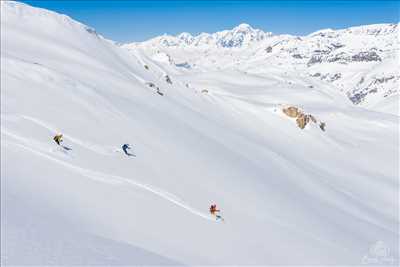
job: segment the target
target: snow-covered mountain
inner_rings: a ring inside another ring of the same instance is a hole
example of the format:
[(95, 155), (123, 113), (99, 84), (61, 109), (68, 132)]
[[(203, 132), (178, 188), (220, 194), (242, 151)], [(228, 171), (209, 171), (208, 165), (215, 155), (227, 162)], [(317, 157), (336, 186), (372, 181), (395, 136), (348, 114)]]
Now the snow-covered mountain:
[[(382, 79), (374, 75), (398, 71), (390, 60), (392, 48), (380, 46), (375, 51), (382, 61), (340, 63), (324, 61), (307, 66), (312, 56), (305, 52), (316, 50), (311, 43), (296, 51), (288, 51), (305, 41), (288, 36), (271, 36), (246, 48), (215, 48), (149, 46), (140, 43), (125, 49), (97, 34), (95, 30), (63, 15), (17, 2), (1, 1), (1, 265), (277, 265), (358, 265), (366, 263), (398, 264), (399, 250), (398, 184), (399, 140), (399, 116), (390, 113), (393, 107), (380, 101), (381, 108), (370, 110), (354, 105), (335, 83), (342, 79), (359, 81), (365, 74), (364, 80), (376, 79), (377, 92), (397, 78)], [(226, 221), (218, 220), (208, 211), (211, 203), (216, 203)], [(342, 37), (348, 53), (358, 53), (356, 44)], [(59, 131), (65, 136), (61, 147), (52, 139)], [(125, 155), (120, 146), (130, 143), (132, 156)], [(317, 34), (308, 38), (318, 43), (326, 39)], [(293, 58), (292, 54), (306, 55), (310, 58)], [(339, 69), (343, 75), (339, 79), (334, 75)], [(347, 66), (354, 72), (347, 75)], [(390, 42), (383, 37), (378, 42)], [(393, 99), (396, 93), (385, 98)]]
[(161, 36), (142, 43), (135, 43), (123, 45), (126, 49), (140, 49), (146, 54), (156, 60), (160, 58), (168, 58), (166, 62), (179, 72), (201, 72), (230, 69), (256, 74), (269, 73), (280, 68), (282, 77), (289, 71), (296, 73), (300, 76), (308, 76), (319, 79), (331, 84), (339, 91), (346, 95), (350, 101), (357, 105), (379, 110), (383, 107), (388, 112), (396, 113), (398, 109), (395, 104), (399, 99), (399, 85), (400, 75), (398, 69), (399, 53), (398, 24), (380, 24), (361, 26), (340, 30), (327, 29), (318, 31), (307, 36), (275, 35), (254, 29), (246, 24), (242, 24), (234, 29), (210, 34), (204, 34), (194, 37), (186, 33), (176, 36)]
[(269, 32), (264, 32), (258, 29), (254, 29), (249, 25), (244, 23), (239, 25), (231, 30), (226, 30), (210, 34), (208, 33), (202, 33), (196, 36), (193, 36), (189, 33), (182, 33), (176, 36), (166, 35), (160, 36), (150, 40), (146, 43), (156, 46), (160, 45), (167, 47), (211, 47), (233, 48), (242, 47), (247, 47), (255, 42), (259, 42), (265, 40), (273, 34)]

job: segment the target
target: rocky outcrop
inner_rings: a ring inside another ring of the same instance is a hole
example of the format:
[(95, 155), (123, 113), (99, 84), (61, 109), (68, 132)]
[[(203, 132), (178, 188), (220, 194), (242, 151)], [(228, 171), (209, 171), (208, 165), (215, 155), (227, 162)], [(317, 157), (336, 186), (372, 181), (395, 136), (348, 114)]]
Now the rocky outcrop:
[(146, 82), (146, 85), (150, 87), (151, 88), (156, 88), (156, 85), (154, 83), (150, 82)]
[(296, 122), (298, 126), (300, 129), (304, 129), (307, 124), (309, 123), (310, 119), (309, 120), (309, 115), (307, 115), (303, 113), (302, 113), (296, 118)]
[(351, 61), (351, 58), (347, 53), (343, 52), (339, 52), (341, 53), (334, 54), (327, 57), (326, 61), (330, 63), (337, 62), (335, 63), (346, 64)]
[(307, 64), (308, 68), (309, 67), (313, 65), (318, 63), (322, 63), (323, 60), (321, 55), (312, 55), (310, 59)]
[(352, 56), (352, 61), (361, 62), (378, 61), (382, 61), (381, 57), (374, 51), (367, 51), (365, 52), (360, 52)]
[(157, 86), (157, 91), (156, 91), (159, 95), (163, 96), (164, 94), (164, 92), (163, 94)]
[(297, 107), (291, 106), (290, 107), (284, 108), (283, 111), (286, 115), (292, 118), (297, 118), (299, 116), (300, 112), (300, 111)]
[(298, 59), (303, 59), (303, 56), (300, 54), (293, 54), (292, 57)]
[(145, 84), (151, 88), (154, 88), (156, 91), (156, 93), (162, 96), (165, 95), (161, 92), (160, 88), (153, 83), (151, 82), (146, 82)]
[(382, 61), (381, 57), (376, 53), (375, 49), (371, 49), (367, 51), (362, 51), (352, 55), (342, 51), (338, 53), (332, 53), (328, 50), (314, 50), (313, 54), (307, 64), (308, 67), (318, 63), (331, 63), (348, 64), (354, 62), (373, 62)]
[(172, 84), (172, 82), (171, 78), (167, 75), (165, 75), (165, 80), (167, 83)]
[[(291, 118), (295, 118), (296, 120), (297, 125), (300, 129), (304, 129), (308, 123), (312, 122), (313, 123), (317, 123), (317, 120), (313, 115), (304, 113), (303, 111), (298, 108), (294, 106), (290, 106), (288, 107), (282, 109), (282, 110), (284, 114)], [(323, 122), (320, 122), (320, 126), (319, 124), (321, 130), (325, 131), (325, 126), (327, 125)]]
[(332, 49), (336, 49), (341, 48), (345, 46), (344, 44), (340, 43), (336, 42), (338, 43), (331, 43), (331, 46), (334, 48)]
[(322, 74), (319, 72), (313, 74), (309, 74), (310, 77), (318, 77), (322, 80), (328, 81), (329, 82), (333, 82), (337, 80), (342, 78), (342, 74), (338, 72), (339, 73), (332, 73), (334, 74), (328, 73)]
[(346, 93), (347, 97), (356, 105), (360, 104), (366, 101), (366, 100), (370, 95), (379, 93), (385, 97), (394, 94), (398, 93), (399, 89), (398, 88), (398, 82), (400, 79), (400, 75), (391, 74), (387, 74), (383, 76), (374, 76), (367, 79), (363, 77), (360, 80), (354, 88)]
[(334, 74), (329, 77), (329, 81), (332, 82), (337, 80), (341, 78), (342, 77), (341, 73), (336, 73)]

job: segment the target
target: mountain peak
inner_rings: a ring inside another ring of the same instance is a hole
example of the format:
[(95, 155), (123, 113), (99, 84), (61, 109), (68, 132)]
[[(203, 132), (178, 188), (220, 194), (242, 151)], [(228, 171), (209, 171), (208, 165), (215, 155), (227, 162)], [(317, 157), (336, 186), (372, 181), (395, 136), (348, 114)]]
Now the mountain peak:
[(226, 31), (214, 33), (219, 37), (216, 45), (227, 48), (247, 46), (253, 43), (261, 41), (266, 39), (272, 35), (272, 33), (262, 31), (262, 30), (252, 28), (249, 24), (241, 23), (230, 31)]
[(244, 31), (250, 30), (254, 30), (249, 24), (245, 23), (242, 23), (240, 24), (234, 28), (233, 29), (233, 30)]

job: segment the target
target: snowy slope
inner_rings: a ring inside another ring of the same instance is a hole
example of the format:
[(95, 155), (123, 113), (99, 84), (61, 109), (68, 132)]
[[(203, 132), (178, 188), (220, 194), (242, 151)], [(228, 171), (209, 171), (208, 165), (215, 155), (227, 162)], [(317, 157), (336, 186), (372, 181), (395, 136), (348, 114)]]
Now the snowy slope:
[[(391, 257), (398, 259), (398, 204), (395, 200), (398, 193), (398, 116), (355, 107), (333, 84), (288, 69), (284, 75), (283, 66), (271, 67), (269, 73), (252, 73), (230, 68), (201, 71), (180, 70), (170, 65), (168, 56), (155, 57), (141, 48), (124, 49), (98, 35), (95, 31), (65, 16), (16, 2), (1, 2), (1, 243), (1, 264), (17, 265), (29, 263), (37, 265), (108, 264), (206, 265), (219, 264), (359, 264), (375, 243), (381, 240), (391, 251)], [(328, 125), (325, 133), (312, 123), (302, 130), (280, 111), (285, 104), (297, 105)], [(216, 221), (208, 212), (209, 204), (216, 202), (221, 209), (225, 222)], [(63, 132), (67, 150), (57, 146), (51, 138), (58, 132)], [(123, 143), (131, 143), (135, 157), (125, 157), (120, 148)]]
[[(176, 36), (160, 36), (142, 43), (136, 43), (126, 44), (121, 46), (130, 50), (140, 49), (151, 58), (167, 57), (169, 59), (165, 65), (179, 72), (201, 72), (213, 70), (232, 69), (257, 74), (267, 74), (279, 67), (283, 71), (279, 74), (283, 76), (288, 70), (294, 71), (298, 76), (309, 76), (332, 84), (340, 92), (347, 96), (353, 104), (377, 110), (380, 102), (387, 102), (386, 98), (397, 98), (400, 78), (399, 69), (399, 51), (398, 24), (380, 24), (360, 26), (341, 30), (335, 30), (327, 29), (318, 31), (307, 36), (275, 35), (253, 28), (245, 23), (233, 29), (211, 34), (202, 34), (194, 37), (186, 33)], [(394, 114), (398, 114), (398, 106), (384, 111)]]

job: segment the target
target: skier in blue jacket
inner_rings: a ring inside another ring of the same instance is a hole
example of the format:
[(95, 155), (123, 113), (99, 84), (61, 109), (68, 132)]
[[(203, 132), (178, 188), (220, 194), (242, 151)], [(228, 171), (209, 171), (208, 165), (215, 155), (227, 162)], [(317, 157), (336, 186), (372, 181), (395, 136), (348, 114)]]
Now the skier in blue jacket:
[(132, 148), (128, 145), (130, 144), (123, 144), (122, 148), (124, 152), (127, 156), (134, 156), (134, 155), (128, 152), (129, 151), (127, 150)]

